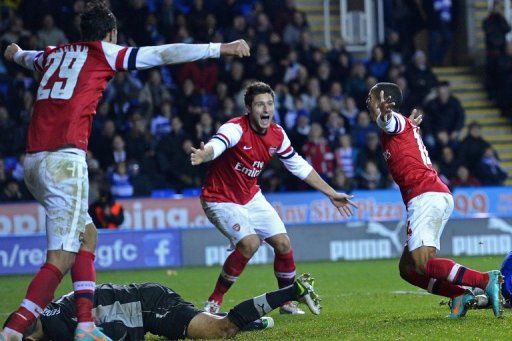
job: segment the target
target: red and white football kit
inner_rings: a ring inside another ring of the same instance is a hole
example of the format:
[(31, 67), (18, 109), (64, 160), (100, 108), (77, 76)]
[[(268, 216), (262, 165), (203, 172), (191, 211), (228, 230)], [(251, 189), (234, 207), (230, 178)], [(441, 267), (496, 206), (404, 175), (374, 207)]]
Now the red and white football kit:
[(377, 124), (382, 130), (380, 138), (384, 157), (394, 181), (398, 184), (404, 202), (407, 207), (407, 244), (410, 251), (423, 246), (431, 246), (440, 249), (440, 237), (454, 206), (453, 199), (447, 186), (442, 182), (433, 168), (427, 150), (422, 141), (419, 127), (415, 125), (413, 121), (393, 111), (391, 118), (386, 123), (382, 120), (380, 115), (377, 119)]
[(88, 212), (88, 176), (85, 156), (93, 120), (98, 102), (108, 82), (117, 71), (144, 69), (167, 64), (179, 63), (220, 56), (220, 44), (175, 44), (145, 47), (124, 47), (101, 41), (80, 42), (47, 48), (43, 51), (20, 51), (15, 54), (14, 61), (20, 65), (40, 72), (42, 76), (37, 93), (28, 133), (27, 154), (25, 161), (25, 180), (29, 189), (37, 200), (44, 206), (46, 214), (46, 226), (49, 250), (63, 250), (77, 252), (80, 247), (79, 235), (84, 231), (85, 225), (92, 222)]
[(300, 156), (295, 152), (285, 132), (279, 125), (272, 123), (265, 134), (259, 134), (250, 127), (248, 114), (233, 119), (222, 125), (206, 146), (213, 146), (214, 154), (214, 159), (210, 164), (201, 195), (202, 204), (208, 218), (223, 234), (227, 236), (233, 247), (244, 237), (250, 234), (256, 234), (263, 240), (279, 233), (286, 233), (284, 225), (277, 213), (263, 196), (257, 183), (257, 179), (264, 168), (271, 160), (274, 155), (278, 156), (288, 170), (302, 180), (306, 178), (312, 170), (311, 166)]

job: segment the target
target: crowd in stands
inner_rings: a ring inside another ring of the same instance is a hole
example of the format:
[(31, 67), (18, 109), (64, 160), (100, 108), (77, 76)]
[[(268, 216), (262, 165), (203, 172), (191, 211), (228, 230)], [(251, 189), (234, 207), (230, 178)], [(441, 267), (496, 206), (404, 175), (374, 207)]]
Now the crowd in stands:
[[(314, 45), (306, 14), (290, 0), (235, 1), (231, 0), (110, 0), (111, 6), (118, 19), (118, 44), (138, 46), (171, 43), (195, 43), (228, 41), (243, 39), (249, 42), (252, 52), (250, 58), (209, 60), (137, 72), (118, 73), (110, 83), (97, 109), (87, 154), (92, 202), (107, 187), (115, 197), (148, 196), (157, 189), (170, 188), (180, 193), (200, 188), (206, 167), (192, 167), (189, 161), (190, 148), (208, 140), (223, 122), (244, 113), (243, 96), (245, 86), (253, 80), (265, 81), (275, 89), (275, 119), (287, 132), (296, 150), (305, 157), (324, 178), (340, 190), (393, 188), (394, 184), (387, 170), (378, 138), (379, 130), (371, 121), (365, 107), (366, 92), (378, 81), (396, 82), (403, 91), (404, 101), (401, 111), (407, 116), (414, 107), (423, 109), (425, 118), (422, 129), (433, 163), (447, 183), (454, 186), (467, 186), (502, 183), (506, 176), (493, 149), (480, 135), (480, 125), (472, 123), (466, 137), (461, 136), (465, 118), (464, 110), (447, 83), (438, 81), (429, 64), (426, 53), (405, 43), (395, 20), (389, 20), (385, 43), (373, 47), (366, 59), (347, 52), (342, 39), (335, 39), (332, 49), (326, 50)], [(0, 59), (0, 201), (28, 200), (30, 196), (23, 184), (23, 152), (38, 76)], [(85, 5), (83, 0), (26, 0), (2, 7), (0, 26), (2, 51), (8, 43), (15, 42), (23, 48), (34, 50), (71, 41), (79, 41), (79, 14)], [(307, 190), (304, 184), (286, 171), (276, 159), (261, 175), (261, 185), (264, 191)], [(386, 1), (397, 6), (401, 1)]]

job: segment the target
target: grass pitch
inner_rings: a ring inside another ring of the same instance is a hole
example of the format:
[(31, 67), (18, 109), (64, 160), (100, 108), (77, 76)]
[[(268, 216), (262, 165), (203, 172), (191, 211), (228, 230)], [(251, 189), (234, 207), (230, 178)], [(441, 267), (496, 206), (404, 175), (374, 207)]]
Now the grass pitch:
[[(506, 311), (504, 319), (496, 320), (490, 310), (470, 311), (466, 318), (458, 320), (447, 319), (448, 307), (439, 305), (442, 297), (430, 295), (402, 281), (398, 274), (398, 259), (380, 261), (301, 263), (297, 265), (297, 273), (310, 272), (316, 279), (316, 287), (323, 300), (322, 315), (316, 316), (309, 313), (302, 316), (280, 315), (276, 312), (271, 313), (277, 325), (271, 330), (238, 334), (237, 340), (301, 340), (318, 339), (333, 340), (348, 339), (352, 340), (425, 339), (433, 340), (448, 339), (464, 340), (471, 339), (509, 339), (512, 334), (511, 312)], [(97, 283), (106, 282), (123, 283), (152, 281), (159, 282), (172, 288), (188, 300), (201, 307), (213, 287), (221, 267), (207, 268), (164, 269), (156, 270), (107, 272), (99, 272)], [(255, 266), (250, 265), (228, 293), (222, 307), (224, 311), (243, 300), (277, 288), (271, 265)], [(24, 295), (31, 276), (0, 277), (0, 320), (2, 324), (8, 314), (15, 309)], [(456, 258), (458, 262), (477, 269), (487, 270), (499, 268), (503, 257), (477, 257), (473, 258)], [(58, 291), (59, 295), (71, 291), (71, 281), (67, 275)], [(151, 341), (157, 338), (149, 337)]]

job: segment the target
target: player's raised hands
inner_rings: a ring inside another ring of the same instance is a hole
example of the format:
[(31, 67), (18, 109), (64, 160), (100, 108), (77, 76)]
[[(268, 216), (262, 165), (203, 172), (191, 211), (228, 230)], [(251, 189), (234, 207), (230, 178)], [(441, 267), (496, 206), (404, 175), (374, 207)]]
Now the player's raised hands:
[(191, 164), (195, 166), (210, 161), (212, 158), (213, 149), (209, 148), (210, 149), (205, 149), (205, 145), (204, 142), (201, 142), (199, 149), (197, 149), (193, 147), (191, 149)]
[(392, 102), (391, 96), (390, 96), (386, 98), (384, 96), (384, 91), (380, 90), (380, 95), (378, 107), (380, 111), (383, 121), (388, 121), (391, 117), (395, 104), (395, 102)]
[(423, 115), (421, 111), (416, 109), (413, 109), (411, 113), (410, 118), (416, 126), (418, 126), (422, 123), (423, 117)]
[(12, 62), (14, 57), (15, 53), (21, 50), (21, 49), (17, 44), (13, 43), (9, 44), (11, 45), (8, 45), (4, 52), (4, 57), (7, 61)]
[(250, 56), (250, 50), (249, 46), (245, 40), (241, 39), (228, 43), (222, 43), (221, 46), (220, 51), (221, 55), (228, 56), (233, 56), (243, 58), (241, 57), (246, 57)]
[(353, 202), (351, 200), (353, 197), (353, 195), (349, 195), (345, 193), (339, 193), (337, 192), (329, 196), (329, 198), (331, 202), (338, 210), (342, 216), (347, 218), (351, 216), (352, 216), (353, 213), (352, 208), (357, 208), (357, 205)]

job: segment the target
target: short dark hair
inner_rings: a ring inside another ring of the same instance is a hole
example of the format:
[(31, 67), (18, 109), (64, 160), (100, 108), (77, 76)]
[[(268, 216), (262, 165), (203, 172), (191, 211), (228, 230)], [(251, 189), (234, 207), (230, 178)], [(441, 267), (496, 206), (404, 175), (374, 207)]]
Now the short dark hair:
[(384, 90), (384, 98), (391, 97), (392, 102), (394, 102), (397, 109), (401, 106), (403, 99), (402, 92), (400, 88), (397, 84), (386, 82), (380, 82), (382, 83), (378, 83), (371, 89), (378, 95), (376, 96), (380, 96), (380, 92)]
[(250, 84), (246, 89), (244, 96), (244, 101), (245, 105), (249, 107), (251, 106), (255, 96), (262, 94), (268, 93), (271, 94), (271, 95), (274, 100), (275, 96), (274, 92), (272, 89), (269, 85), (263, 82), (258, 81)]
[(92, 41), (103, 40), (107, 34), (117, 27), (117, 23), (116, 18), (105, 3), (101, 0), (91, 0), (86, 5), (85, 9), (80, 16), (80, 28), (82, 41)]

